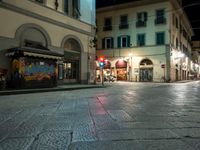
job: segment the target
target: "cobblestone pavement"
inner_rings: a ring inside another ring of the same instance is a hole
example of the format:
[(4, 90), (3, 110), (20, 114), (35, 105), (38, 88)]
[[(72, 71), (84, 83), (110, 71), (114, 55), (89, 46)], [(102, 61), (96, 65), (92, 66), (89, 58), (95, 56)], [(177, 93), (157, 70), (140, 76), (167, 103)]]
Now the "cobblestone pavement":
[(106, 88), (91, 89), (68, 91), (61, 91), (44, 93), (40, 93), (0, 96), (0, 150), (200, 150), (200, 81), (185, 83), (132, 83), (126, 82), (108, 83)]

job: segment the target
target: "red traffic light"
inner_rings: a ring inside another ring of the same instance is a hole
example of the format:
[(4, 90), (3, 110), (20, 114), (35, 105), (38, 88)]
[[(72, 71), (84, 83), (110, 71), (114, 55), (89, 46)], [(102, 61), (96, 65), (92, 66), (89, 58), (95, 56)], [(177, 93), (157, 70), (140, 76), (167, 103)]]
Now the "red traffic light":
[(100, 56), (99, 61), (103, 62), (105, 60), (103, 59), (105, 58), (101, 57)]

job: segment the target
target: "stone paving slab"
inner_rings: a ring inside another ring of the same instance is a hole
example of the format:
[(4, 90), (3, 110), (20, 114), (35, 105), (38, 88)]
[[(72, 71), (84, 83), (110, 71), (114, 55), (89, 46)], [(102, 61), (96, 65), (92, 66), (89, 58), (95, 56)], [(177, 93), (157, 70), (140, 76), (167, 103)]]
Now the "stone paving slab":
[(176, 139), (180, 138), (179, 136), (167, 129), (136, 129), (132, 130), (118, 130), (120, 131), (114, 130), (106, 130), (98, 132), (99, 139), (102, 140), (143, 140), (160, 139)]
[(181, 121), (177, 121), (175, 122), (170, 122), (168, 123), (174, 127), (172, 128), (200, 128), (200, 122), (191, 122), (183, 121), (179, 122)]
[(171, 131), (175, 133), (181, 137), (185, 138), (184, 137), (188, 138), (186, 137), (193, 138), (200, 138), (200, 128), (182, 128), (180, 129), (171, 129)]
[(110, 117), (110, 115), (106, 114), (102, 114), (104, 115), (95, 115), (95, 117), (93, 117), (95, 124), (96, 129), (99, 130), (118, 130), (120, 129), (119, 124)]
[(4, 122), (0, 125), (0, 141), (5, 138), (11, 133), (16, 129), (14, 128), (16, 128), (26, 120), (31, 117), (36, 110), (31, 110), (27, 111), (21, 111), (21, 112), (16, 114), (16, 115)]
[(47, 116), (34, 116), (36, 115), (33, 116), (25, 122), (24, 122), (19, 126), (12, 132), (9, 135), (9, 137), (32, 137), (38, 134), (42, 129), (43, 125), (47, 120)]
[(73, 131), (73, 136), (72, 140), (73, 142), (80, 141), (95, 141), (97, 140), (97, 136), (92, 122), (90, 121), (86, 122), (79, 122), (74, 124)]
[(154, 122), (123, 122), (119, 123), (120, 129), (167, 129), (172, 128), (175, 126), (168, 124), (170, 123), (164, 122), (160, 122), (156, 121)]
[(0, 150), (25, 150), (31, 145), (34, 140), (35, 139), (30, 137), (28, 138), (8, 138), (1, 142), (0, 145)]
[(67, 148), (71, 140), (71, 133), (66, 131), (53, 131), (49, 132), (49, 131), (47, 132), (43, 132), (38, 135), (35, 139), (31, 145), (27, 150), (67, 150)]
[(186, 144), (180, 140), (172, 139), (174, 140), (155, 140), (135, 141), (105, 141), (87, 142), (81, 142), (71, 143), (69, 146), (68, 150), (195, 150), (190, 145)]
[(122, 121), (126, 122), (135, 120), (128, 114), (124, 111), (122, 110), (108, 110), (108, 112), (114, 120), (121, 122)]
[(185, 138), (187, 139), (182, 140), (189, 145), (197, 150), (200, 150), (200, 138), (195, 139), (189, 138)]

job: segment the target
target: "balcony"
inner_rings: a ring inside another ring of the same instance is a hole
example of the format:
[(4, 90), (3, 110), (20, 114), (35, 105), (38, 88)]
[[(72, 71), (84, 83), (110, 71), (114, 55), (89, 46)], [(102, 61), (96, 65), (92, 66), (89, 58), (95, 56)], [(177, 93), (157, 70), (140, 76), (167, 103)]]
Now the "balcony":
[(162, 17), (159, 17), (155, 19), (155, 24), (157, 25), (162, 24), (166, 24), (166, 18)]
[(103, 29), (103, 31), (111, 31), (112, 30), (112, 26), (110, 25), (106, 26), (104, 26)]
[(136, 27), (146, 27), (146, 22), (144, 21), (137, 21), (136, 23)]
[(129, 28), (129, 24), (120, 24), (119, 27), (119, 29), (128, 29)]

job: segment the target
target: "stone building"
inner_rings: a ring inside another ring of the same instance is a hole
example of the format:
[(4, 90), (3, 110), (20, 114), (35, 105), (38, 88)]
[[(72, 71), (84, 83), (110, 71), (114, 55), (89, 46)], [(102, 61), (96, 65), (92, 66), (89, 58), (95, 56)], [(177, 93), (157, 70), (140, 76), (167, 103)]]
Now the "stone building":
[[(181, 6), (181, 0), (156, 0), (152, 1), (146, 0), (132, 2), (99, 8), (98, 7), (97, 12), (97, 53), (97, 57), (104, 56), (107, 60), (107, 64), (111, 64), (105, 66), (104, 72), (105, 76), (109, 76), (111, 74), (116, 76), (117, 80), (132, 81), (148, 81), (152, 82), (169, 81), (185, 80), (189, 78), (191, 57), (191, 36), (194, 34), (189, 21), (184, 11)], [(97, 75), (101, 73), (97, 68)]]
[[(77, 0), (0, 0), (0, 21), (1, 19), (0, 28), (0, 68), (6, 70), (6, 78), (10, 86), (19, 87), (28, 87), (32, 86), (36, 87), (41, 86), (52, 86), (53, 84), (76, 83), (93, 83), (95, 78), (94, 64), (95, 58), (95, 49), (93, 46), (93, 41), (95, 34), (95, 0), (83, 0), (85, 1)], [(48, 82), (52, 80), (52, 83)]]

